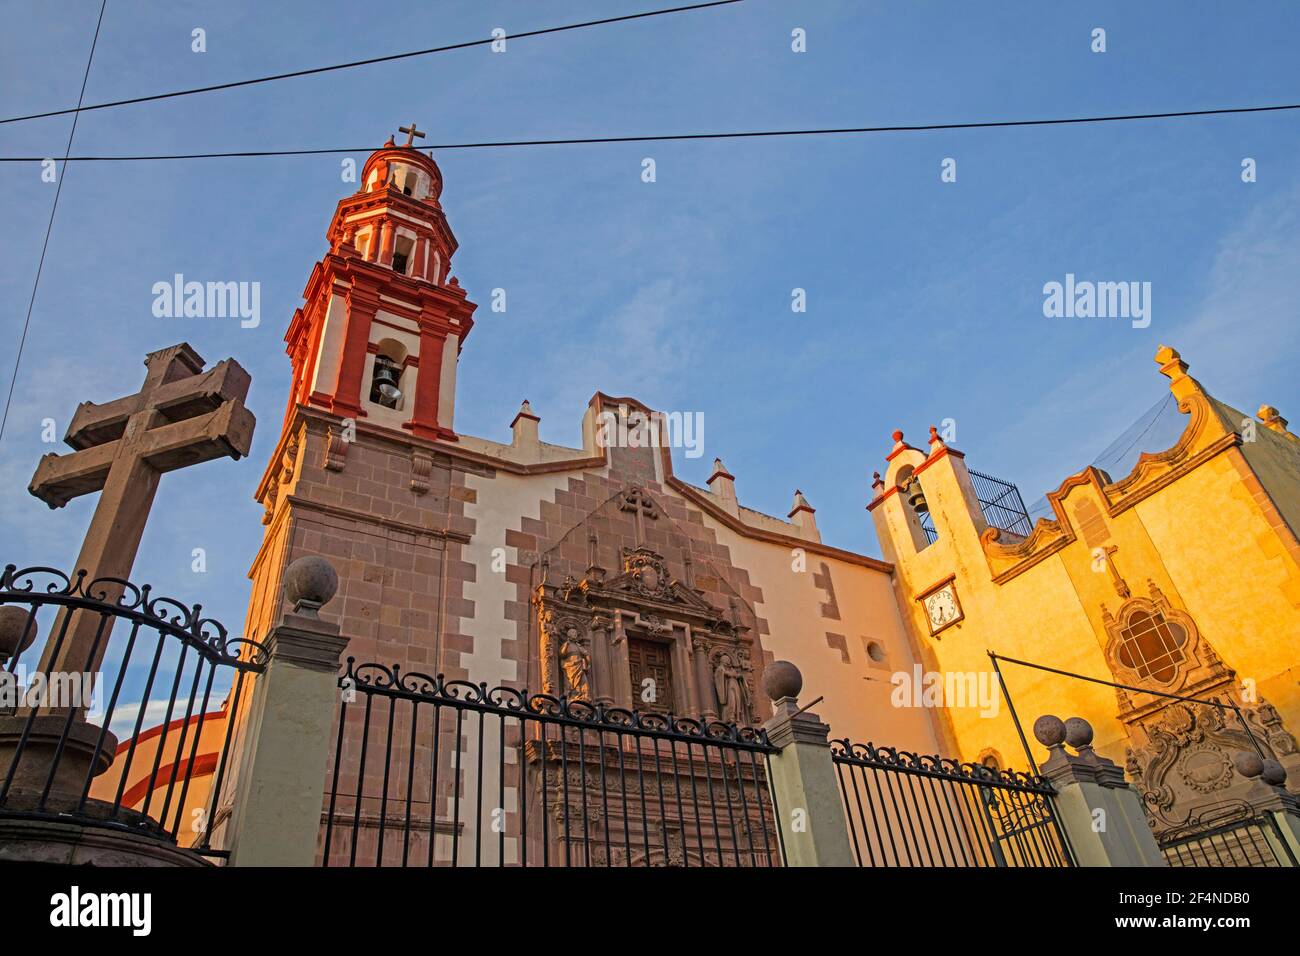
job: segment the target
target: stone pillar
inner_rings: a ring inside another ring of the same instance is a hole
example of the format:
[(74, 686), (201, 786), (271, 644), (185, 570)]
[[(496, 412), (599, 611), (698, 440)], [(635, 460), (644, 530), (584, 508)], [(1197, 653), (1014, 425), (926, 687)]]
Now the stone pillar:
[[(1078, 865), (1091, 867), (1120, 866), (1162, 867), (1167, 865), (1148, 824), (1138, 792), (1126, 782), (1123, 770), (1112, 761), (1097, 754), (1092, 748), (1093, 730), (1088, 721), (1075, 717), (1064, 721), (1047, 714), (1036, 721), (1033, 729), (1036, 739), (1049, 749), (1049, 757), (1039, 771), (1059, 792), (1054, 802), (1058, 819), (1067, 836)], [(1065, 743), (1076, 749), (1076, 755), (1065, 751)]]
[[(538, 607), (539, 649), (539, 679), (541, 683), (541, 693), (557, 697), (564, 691), (558, 674), (557, 643), (555, 631), (556, 626), (553, 613)], [(534, 597), (535, 603), (539, 597)]]
[(230, 866), (312, 866), (315, 861), (334, 718), (340, 699), (338, 676), (340, 657), (348, 643), (337, 626), (321, 620), (316, 611), (337, 592), (337, 574), (323, 558), (311, 556), (296, 559), (285, 571), (285, 599), (294, 607), (271, 632), (266, 642), (269, 659), (265, 672), (258, 678), (246, 730), (230, 824), (231, 842)]
[(609, 653), (612, 678), (614, 682), (613, 693), (615, 705), (628, 709), (636, 709), (639, 702), (634, 700), (631, 684), (628, 676), (630, 672), (630, 661), (622, 611), (615, 611)]
[(828, 741), (829, 728), (813, 713), (799, 711), (797, 696), (802, 688), (802, 675), (791, 662), (775, 661), (764, 670), (764, 688), (773, 702), (774, 716), (764, 724), (769, 742), (781, 751), (771, 756), (769, 782), (778, 812), (778, 820), (788, 866), (855, 866), (848, 830)]
[(331, 411), (345, 418), (360, 417), (363, 395), (369, 395), (369, 383), (364, 381), (370, 333), (380, 302), (378, 286), (355, 279), (346, 294), (346, 323), (344, 331), (344, 342), (331, 398)]
[(692, 631), (691, 636), (692, 650), (695, 673), (694, 683), (696, 687), (698, 712), (704, 720), (717, 720), (719, 715), (716, 695), (713, 685), (713, 676), (708, 660), (708, 643), (701, 632)]
[(419, 363), (411, 419), (403, 426), (410, 429), (416, 437), (432, 440), (440, 437), (439, 415), (443, 354), (447, 336), (428, 321), (420, 321)]
[(613, 681), (610, 658), (610, 633), (613, 625), (611, 619), (601, 613), (593, 617), (590, 630), (592, 646), (592, 665), (593, 669), (592, 692), (593, 702), (610, 706), (614, 704), (614, 698), (612, 693)]

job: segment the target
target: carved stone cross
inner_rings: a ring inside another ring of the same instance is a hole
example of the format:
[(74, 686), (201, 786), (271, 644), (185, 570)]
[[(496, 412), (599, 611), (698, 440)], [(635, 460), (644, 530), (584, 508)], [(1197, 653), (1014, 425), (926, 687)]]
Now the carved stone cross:
[(1126, 600), (1132, 595), (1129, 587), (1117, 568), (1113, 555), (1119, 550), (1117, 546), (1111, 545), (1095, 550), (1094, 565), (1098, 558), (1104, 560), (1117, 594), (1120, 598)]
[(619, 506), (619, 511), (633, 514), (635, 529), (635, 541), (637, 545), (644, 544), (644, 537), (643, 516), (652, 520), (657, 520), (657, 513), (653, 499), (648, 496), (640, 488), (632, 487), (623, 493)]
[[(247, 372), (231, 358), (203, 373), (204, 360), (187, 344), (183, 343), (147, 354), (145, 382), (139, 392), (104, 404), (84, 402), (78, 406), (63, 441), (77, 451), (66, 455), (43, 455), (28, 490), (53, 508), (61, 507), (74, 497), (98, 491), (101, 495), (74, 569), (87, 571), (87, 583), (96, 578), (128, 579), (162, 473), (221, 457), (239, 458), (248, 453), (255, 424), (254, 415), (243, 405), (251, 379)], [(47, 644), (41, 670), (95, 670), (106, 648), (106, 633), (96, 642), (99, 614), (75, 614), (54, 659), (54, 639)], [(52, 633), (58, 635), (63, 623), (62, 614)], [(113, 601), (121, 591), (107, 595)]]

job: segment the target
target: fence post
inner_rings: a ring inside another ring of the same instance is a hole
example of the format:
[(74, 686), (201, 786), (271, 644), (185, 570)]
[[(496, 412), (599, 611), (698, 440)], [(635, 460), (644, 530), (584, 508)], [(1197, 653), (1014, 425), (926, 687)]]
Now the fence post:
[[(1040, 766), (1040, 772), (1056, 789), (1055, 807), (1079, 865), (1096, 867), (1109, 866), (1163, 867), (1168, 865), (1149, 827), (1138, 792), (1126, 782), (1123, 770), (1112, 761), (1097, 754), (1092, 747), (1093, 729), (1087, 721), (1076, 717), (1064, 721), (1046, 714), (1036, 721), (1033, 728), (1035, 738), (1049, 750), (1049, 759)], [(1064, 749), (1066, 742), (1078, 752), (1072, 755)]]
[(1257, 811), (1269, 815), (1276, 829), (1263, 828), (1277, 861), (1283, 865), (1300, 866), (1300, 799), (1285, 788), (1287, 773), (1282, 764), (1275, 759), (1262, 759), (1254, 750), (1235, 754), (1234, 765), (1239, 773), (1255, 782), (1245, 797)]
[(337, 573), (324, 558), (309, 556), (296, 559), (285, 571), (284, 596), (292, 608), (265, 641), (269, 659), (265, 672), (258, 678), (247, 724), (231, 820), (231, 866), (311, 866), (315, 860), (333, 719), (339, 698), (338, 677), (339, 660), (348, 642), (337, 626), (321, 620), (316, 611), (333, 597), (338, 585)]
[(854, 866), (854, 860), (828, 739), (829, 728), (815, 714), (798, 709), (797, 697), (802, 687), (802, 677), (796, 666), (787, 661), (775, 661), (765, 668), (763, 678), (765, 691), (772, 700), (775, 713), (764, 725), (769, 742), (780, 751), (771, 755), (769, 779), (785, 849), (786, 864), (790, 866)]

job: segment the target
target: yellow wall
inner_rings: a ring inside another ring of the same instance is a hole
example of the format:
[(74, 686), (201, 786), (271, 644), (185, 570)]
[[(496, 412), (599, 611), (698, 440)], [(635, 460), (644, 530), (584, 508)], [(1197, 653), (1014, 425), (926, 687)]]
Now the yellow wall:
[(1300, 729), (1300, 661), (1300, 612), (1287, 585), (1298, 575), (1296, 561), (1287, 551), (1241, 478), (1241, 454), (1235, 450), (1219, 456), (1136, 508), (1177, 585), (1182, 603), (1228, 666), (1236, 670), (1239, 680), (1255, 680), (1260, 695), (1279, 709), (1290, 730)]

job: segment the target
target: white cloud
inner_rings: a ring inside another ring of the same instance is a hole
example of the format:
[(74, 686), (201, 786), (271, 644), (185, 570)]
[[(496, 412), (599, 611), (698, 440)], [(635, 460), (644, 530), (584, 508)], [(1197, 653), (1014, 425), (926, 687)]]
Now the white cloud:
[(1178, 340), (1167, 343), (1176, 346), (1192, 366), (1192, 374), (1200, 378), (1218, 397), (1251, 413), (1262, 402), (1282, 404), (1286, 397), (1255, 395), (1255, 380), (1267, 371), (1278, 371), (1294, 363), (1300, 339), (1300, 184), (1253, 208), (1238, 226), (1222, 238), (1208, 276), (1201, 304), (1185, 327), (1177, 332)]

